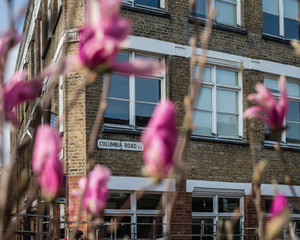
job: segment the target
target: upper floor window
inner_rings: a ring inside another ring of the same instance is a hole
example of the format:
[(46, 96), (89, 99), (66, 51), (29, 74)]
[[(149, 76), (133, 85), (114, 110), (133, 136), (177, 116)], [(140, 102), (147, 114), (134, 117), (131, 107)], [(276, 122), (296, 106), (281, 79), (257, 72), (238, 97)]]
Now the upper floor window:
[(263, 33), (290, 39), (299, 39), (299, 25), (297, 21), (298, 7), (297, 0), (263, 0)]
[[(212, 6), (210, 7), (215, 7), (218, 11), (215, 21), (218, 23), (234, 26), (239, 26), (241, 25), (240, 14), (240, 0), (214, 0), (212, 1), (211, 2)], [(198, 0), (197, 2), (195, 15), (200, 18), (206, 18), (206, 13), (207, 5), (206, 7), (207, 1), (205, 0)]]
[[(286, 124), (288, 128), (282, 135), (281, 141), (288, 144), (300, 144), (300, 84), (295, 82), (287, 82), (287, 89), (289, 101), (289, 110), (286, 119)], [(278, 81), (274, 78), (269, 78), (265, 77), (264, 84), (268, 87), (275, 97), (279, 97), (279, 90)], [(269, 131), (267, 125), (265, 125), (265, 140), (269, 141), (273, 141), (275, 140)]]
[(164, 7), (164, 0), (123, 0), (124, 3), (127, 3), (132, 5), (133, 6), (149, 7), (152, 8), (159, 8), (163, 9)]
[[(209, 66), (205, 68), (200, 94), (195, 108), (194, 119), (195, 128), (193, 134), (211, 137), (238, 138), (242, 137), (242, 100), (241, 75), (239, 72), (229, 69), (221, 68), (214, 66)], [(197, 67), (195, 71), (198, 71)]]
[[(104, 122), (106, 127), (125, 128), (132, 130), (140, 129), (146, 126), (156, 105), (160, 99), (165, 99), (165, 79), (164, 74), (158, 75), (154, 77), (143, 77), (132, 75), (122, 75), (114, 72), (111, 76), (111, 84), (108, 96), (108, 106), (104, 116)], [(132, 52), (130, 53), (122, 53), (118, 56), (120, 61), (132, 61), (138, 58), (146, 58), (162, 62), (163, 59), (157, 57), (142, 55)]]

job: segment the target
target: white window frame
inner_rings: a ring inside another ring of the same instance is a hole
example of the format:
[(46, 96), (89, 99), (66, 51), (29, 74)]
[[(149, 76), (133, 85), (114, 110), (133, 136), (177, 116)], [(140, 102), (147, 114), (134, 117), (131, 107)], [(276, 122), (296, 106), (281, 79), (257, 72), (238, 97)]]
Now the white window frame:
[[(232, 139), (241, 140), (243, 137), (243, 104), (242, 81), (242, 73), (240, 70), (232, 68), (225, 67), (217, 65), (209, 65), (210, 64), (206, 65), (206, 67), (210, 67), (212, 69), (211, 74), (211, 82), (202, 82), (202, 86), (204, 87), (208, 87), (212, 89), (212, 135), (192, 134), (195, 136), (208, 137), (206, 138)], [(237, 137), (229, 136), (218, 135), (217, 128), (217, 89), (222, 89), (237, 92), (238, 96), (237, 98), (238, 104), (238, 135)], [(216, 69), (226, 70), (236, 72), (238, 75), (238, 86), (234, 86), (221, 84), (217, 84), (216, 81)], [(198, 71), (198, 68), (196, 66), (195, 71)], [(194, 122), (195, 126), (198, 123)], [(197, 111), (197, 109), (194, 110)], [(201, 90), (200, 93), (201, 95)]]
[[(274, 15), (279, 16), (279, 36), (266, 33), (263, 33), (263, 34), (271, 36), (282, 37), (280, 38), (285, 38), (284, 33), (284, 0), (278, 0), (279, 2), (279, 8), (278, 12), (279, 11), (278, 15), (268, 12), (264, 11), (263, 12)], [(295, 20), (297, 20), (296, 18)]]
[[(135, 102), (136, 104), (135, 95), (135, 75), (129, 75), (129, 125), (122, 125), (118, 124), (106, 123), (104, 121), (104, 127), (113, 128), (125, 129), (134, 130), (140, 130), (145, 129), (142, 127), (137, 127), (136, 125), (135, 116), (136, 118), (135, 109)], [(160, 91), (161, 89), (160, 96), (161, 96), (160, 100), (162, 101), (166, 100), (166, 75), (164, 71), (162, 74), (149, 77), (145, 76), (145, 78), (147, 78), (156, 79), (160, 81)], [(165, 58), (162, 56), (154, 55), (132, 51), (123, 52), (129, 54), (129, 61), (132, 61), (131, 62), (135, 60), (135, 55), (141, 55), (141, 56), (157, 58), (159, 59), (162, 65), (165, 65)], [(119, 73), (117, 72), (113, 72), (117, 74)]]
[[(229, 25), (231, 26), (240, 27), (241, 25), (241, 0), (236, 0), (236, 3), (233, 3), (229, 1), (225, 0), (217, 0), (220, 1), (232, 4), (232, 5), (236, 5), (236, 18), (237, 16), (236, 22), (237, 20), (236, 25)], [(216, 4), (215, 3), (216, 0), (213, 0), (209, 2), (211, 3), (210, 8), (212, 9), (214, 8)], [(217, 24), (221, 24), (228, 25), (226, 24), (221, 22), (217, 22)], [(207, 8), (205, 11), (207, 12)]]
[(128, 1), (124, 0), (126, 1), (123, 0), (123, 4), (129, 5), (133, 7), (150, 8), (148, 9), (159, 10), (164, 10), (165, 8), (165, 0), (156, 0), (159, 1), (160, 5), (159, 8), (155, 8), (150, 6), (145, 5), (135, 4), (135, 0), (126, 0)]
[(64, 100), (63, 91), (63, 75), (60, 75), (59, 77), (58, 92), (59, 108), (59, 124), (58, 128), (60, 134), (61, 133), (64, 131), (63, 125), (64, 121), (63, 122), (64, 109), (63, 98)]
[[(292, 146), (299, 147), (300, 145), (300, 144), (292, 143), (287, 142), (286, 138), (287, 136), (287, 130), (283, 131), (283, 132), (281, 136), (281, 143), (285, 144), (287, 146)], [(279, 76), (272, 75), (266, 74), (265, 76), (264, 74), (264, 79), (266, 78), (275, 80), (277, 81), (279, 77)], [(299, 79), (298, 81), (295, 79), (289, 79), (291, 78), (287, 79), (287, 84), (288, 82), (298, 84), (300, 88), (300, 86)], [(296, 101), (300, 103), (300, 97), (294, 97), (288, 96), (288, 100)], [(269, 143), (273, 144), (275, 142), (270, 140), (265, 140), (265, 143)], [(278, 98), (280, 95), (281, 94), (272, 93), (275, 98)], [(287, 125), (287, 119), (285, 119), (284, 122), (285, 125)]]

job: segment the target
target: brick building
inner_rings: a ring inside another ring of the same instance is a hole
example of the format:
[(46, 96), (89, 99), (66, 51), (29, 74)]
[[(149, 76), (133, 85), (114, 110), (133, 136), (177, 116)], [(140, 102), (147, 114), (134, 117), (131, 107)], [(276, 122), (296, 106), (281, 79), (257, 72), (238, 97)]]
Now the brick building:
[[(174, 191), (176, 187), (180, 190), (173, 210), (170, 239), (214, 239), (220, 221), (231, 218), (234, 207), (241, 206), (241, 213), (235, 229), (236, 238), (245, 235), (249, 237), (255, 235), (256, 221), (255, 210), (252, 204), (244, 208), (245, 196), (251, 192), (252, 166), (249, 135), (249, 121), (243, 119), (242, 113), (249, 105), (245, 97), (254, 91), (255, 84), (259, 82), (266, 84), (276, 96), (278, 92), (277, 79), (281, 73), (287, 77), (290, 107), (286, 122), (290, 127), (283, 135), (281, 144), (287, 159), (293, 182), (299, 196), (300, 193), (300, 179), (297, 175), (299, 169), (300, 119), (300, 63), (293, 53), (289, 39), (299, 39), (299, 29), (297, 21), (297, 0), (259, 0), (255, 1), (229, 0), (212, 0), (212, 4), (217, 8), (218, 14), (213, 26), (203, 84), (194, 117), (195, 128), (186, 153), (184, 169), (185, 177), (183, 186), (177, 186), (175, 180), (171, 180), (171, 188), (167, 188), (167, 180), (159, 186), (152, 188), (138, 201), (136, 190), (149, 185), (150, 180), (142, 176), (143, 161), (139, 141), (140, 135), (159, 99), (171, 99), (176, 105), (178, 112), (178, 127), (182, 122), (184, 111), (183, 100), (188, 91), (191, 50), (189, 43), (195, 22), (199, 21), (199, 30), (204, 31), (206, 0), (198, 0), (196, 15), (192, 16), (188, 0), (123, 0), (121, 14), (133, 23), (129, 48), (120, 54), (120, 58), (131, 60), (141, 57), (153, 58), (166, 65), (166, 72), (153, 78), (120, 75), (114, 72), (108, 99), (108, 106), (98, 137), (96, 161), (109, 167), (113, 174), (109, 187), (111, 193), (110, 201), (105, 212), (105, 221), (112, 222), (120, 214), (124, 215), (121, 227), (111, 234), (105, 233), (105, 227), (99, 228), (99, 237), (113, 237), (150, 238), (148, 234), (160, 238), (166, 226), (164, 212), (160, 203), (160, 198), (165, 201), (165, 190)], [(60, 77), (49, 111), (40, 118), (36, 112), (38, 101), (25, 104), (17, 109), (21, 124), (16, 137), (12, 137), (11, 146), (21, 143), (30, 137), (30, 131), (39, 123), (51, 122), (55, 124), (57, 117), (61, 117), (58, 128), (63, 135), (63, 149), (60, 156), (65, 166), (66, 192), (60, 203), (49, 205), (47, 213), (59, 220), (74, 221), (73, 217), (69, 214), (70, 194), (77, 186), (77, 181), (86, 174), (87, 148), (89, 138), (98, 107), (102, 86), (102, 78), (85, 88), (73, 108), (68, 109), (67, 105), (84, 77), (84, 72), (73, 71)], [(75, 54), (78, 44), (78, 30), (84, 25), (85, 1), (47, 0), (29, 0), (24, 27), (24, 40), (19, 51), (16, 70), (28, 69), (31, 77), (37, 75), (45, 65), (59, 61), (64, 46), (68, 45), (67, 54)], [(288, 187), (284, 183), (284, 176), (277, 153), (273, 148), (274, 142), (263, 122), (255, 121), (254, 132), (258, 159), (268, 159), (268, 166), (262, 180), (262, 208), (267, 214), (273, 194), (272, 180), (276, 180), (280, 191), (292, 198)], [(19, 179), (23, 168), (29, 169), (30, 176), (31, 143), (19, 155), (15, 178)], [(293, 211), (292, 218), (295, 229), (300, 229), (300, 215), (291, 200)], [(70, 226), (66, 223), (60, 223), (61, 235), (56, 224), (55, 238), (64, 237)], [(13, 198), (22, 207), (23, 198), (14, 191)], [(129, 197), (131, 204), (124, 209), (118, 210)], [(36, 207), (43, 203), (40, 198), (35, 201)], [(49, 88), (45, 87), (43, 94), (47, 94)], [(84, 214), (81, 221), (87, 221)], [(45, 79), (46, 87), (50, 79)], [(86, 231), (84, 223), (81, 228)]]

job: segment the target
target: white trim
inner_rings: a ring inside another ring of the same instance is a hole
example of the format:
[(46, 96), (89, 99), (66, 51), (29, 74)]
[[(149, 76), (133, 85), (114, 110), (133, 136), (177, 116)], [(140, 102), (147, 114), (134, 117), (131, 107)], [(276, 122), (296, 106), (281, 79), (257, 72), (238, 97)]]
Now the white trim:
[(112, 190), (116, 190), (133, 191), (142, 190), (146, 188), (147, 191), (160, 191), (158, 192), (169, 191), (174, 192), (175, 190), (175, 180), (173, 179), (164, 179), (159, 185), (153, 186), (153, 179), (150, 178), (134, 177), (113, 176), (112, 176), (109, 182), (108, 183), (108, 189)]
[[(224, 191), (224, 193), (228, 192), (229, 191), (244, 191), (246, 195), (251, 193), (252, 184), (250, 183), (227, 182), (210, 181), (194, 180), (186, 180), (186, 192), (190, 192), (191, 193), (195, 191), (196, 190), (200, 190), (207, 193), (220, 192)], [(275, 189), (276, 189), (281, 193), (287, 196), (287, 197), (291, 197), (293, 196), (288, 185), (277, 185), (275, 186), (271, 184), (261, 184), (261, 195), (264, 196), (274, 196), (275, 194), (274, 188)], [(293, 185), (297, 195), (298, 196), (300, 197), (300, 186)]]

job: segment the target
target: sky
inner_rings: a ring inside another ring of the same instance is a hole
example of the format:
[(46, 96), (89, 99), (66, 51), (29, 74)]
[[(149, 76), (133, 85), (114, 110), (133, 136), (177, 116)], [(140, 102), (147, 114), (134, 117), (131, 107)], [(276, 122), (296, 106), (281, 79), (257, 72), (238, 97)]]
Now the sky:
[[(4, 76), (4, 80), (7, 82), (10, 79), (14, 72), (17, 55), (19, 47), (19, 45), (18, 45), (12, 49), (9, 54)], [(0, 37), (1, 37), (3, 33), (4, 33), (8, 26), (9, 21), (8, 18), (8, 11), (7, 7), (6, 0), (0, 0)], [(3, 141), (4, 159), (7, 164), (9, 161), (9, 147), (10, 143), (9, 132), (9, 128), (8, 126), (4, 126), (4, 143)], [(14, 15), (17, 16), (17, 13), (25, 6), (26, 6), (28, 0), (12, 0), (14, 12)], [(22, 18), (22, 20), (18, 22), (17, 21), (16, 27), (20, 34), (22, 31), (24, 18)]]

